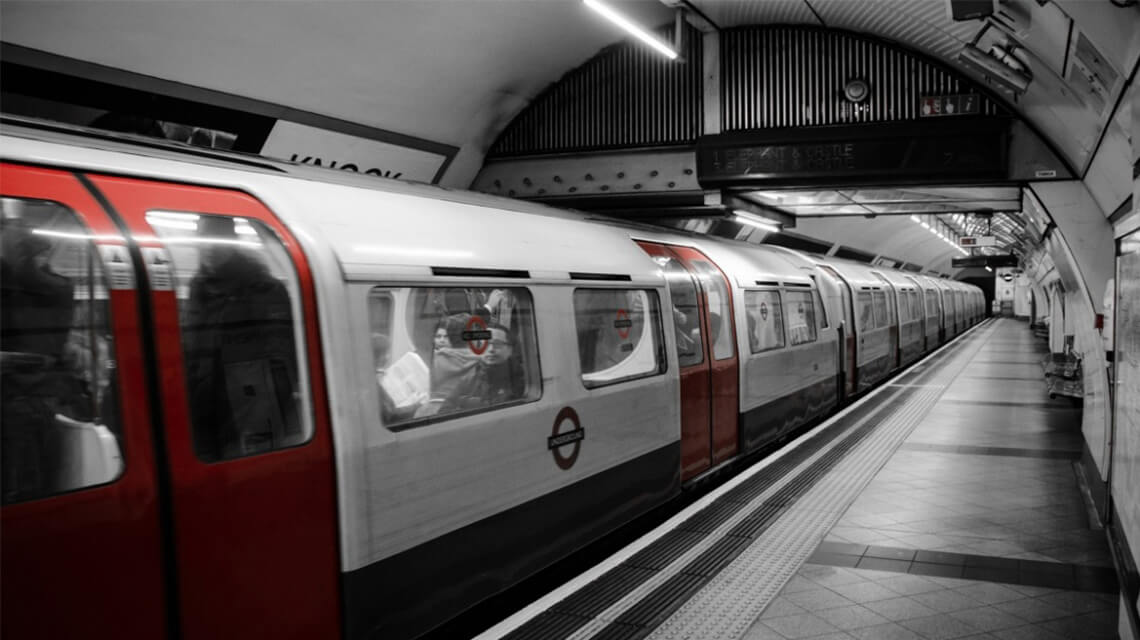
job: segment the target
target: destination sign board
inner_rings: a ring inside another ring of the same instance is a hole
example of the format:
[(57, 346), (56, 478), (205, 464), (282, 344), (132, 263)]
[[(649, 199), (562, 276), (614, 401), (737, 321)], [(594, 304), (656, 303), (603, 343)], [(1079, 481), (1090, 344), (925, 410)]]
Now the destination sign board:
[(697, 177), (703, 187), (745, 186), (810, 183), (814, 185), (843, 184), (889, 180), (921, 180), (928, 183), (947, 183), (970, 179), (1002, 180), (1008, 178), (1009, 120), (996, 118), (960, 118), (901, 123), (833, 126), (730, 133), (702, 137), (697, 143)]
[(952, 258), (951, 263), (953, 268), (988, 267), (994, 268), (1007, 267), (1014, 267), (1018, 266), (1018, 257), (1009, 253), (1008, 255), (981, 256), (972, 256), (960, 258)]
[(959, 246), (966, 248), (981, 247), (993, 247), (997, 245), (996, 236), (962, 236), (958, 238)]

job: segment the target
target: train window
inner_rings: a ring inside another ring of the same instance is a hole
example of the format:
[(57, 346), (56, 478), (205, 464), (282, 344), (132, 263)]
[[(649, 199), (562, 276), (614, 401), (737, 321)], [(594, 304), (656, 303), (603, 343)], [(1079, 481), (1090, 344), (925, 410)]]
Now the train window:
[(873, 311), (872, 297), (870, 292), (858, 292), (856, 304), (859, 310), (860, 321), (858, 326), (860, 331), (869, 331), (876, 327)]
[(788, 339), (791, 346), (813, 342), (817, 337), (814, 306), (810, 291), (786, 291), (784, 294), (786, 302), (785, 308)]
[(662, 373), (665, 369), (664, 343), (662, 337), (658, 298), (655, 292), (646, 290), (588, 289), (575, 289), (573, 298), (580, 364), (583, 382), (587, 389)]
[(907, 293), (907, 295), (910, 302), (911, 312), (911, 320), (921, 320), (923, 313), (922, 303), (917, 291), (912, 290)]
[(823, 329), (828, 327), (826, 310), (822, 302), (818, 291), (814, 290), (812, 293), (819, 320), (819, 328)]
[(464, 287), (373, 287), (368, 298), (370, 338), (379, 399), (379, 414), (385, 426), (392, 428), (426, 423), (538, 399), (542, 395), (532, 295), (526, 288)]
[(937, 293), (931, 289), (926, 292), (926, 298), (927, 316), (931, 318), (937, 317), (938, 313), (938, 306)]
[(703, 360), (703, 350), (700, 322), (700, 314), (696, 284), (688, 271), (676, 259), (665, 256), (655, 256), (654, 260), (663, 268), (668, 281), (677, 345), (679, 366), (684, 367), (700, 364)]
[(179, 212), (148, 211), (146, 220), (169, 249), (179, 310), (183, 354), (195, 454), (204, 462), (213, 462), (249, 456), (304, 444), (311, 439), (313, 430), (303, 349), (304, 339), (298, 278), (280, 238), (267, 226), (258, 220)]
[(114, 481), (124, 469), (118, 409), (117, 384), (106, 273), (91, 234), (73, 211), (52, 201), (0, 198), (0, 374), (0, 490), (4, 504), (40, 498)]
[(716, 267), (705, 261), (692, 259), (691, 264), (701, 276), (701, 280), (708, 302), (710, 339), (713, 347), (713, 358), (717, 360), (732, 358), (734, 354), (730, 295), (723, 276)]
[(875, 321), (875, 327), (887, 327), (890, 323), (888, 319), (887, 302), (886, 293), (880, 290), (876, 290), (872, 292), (873, 306), (873, 310)]
[(745, 291), (746, 316), (749, 330), (749, 340), (751, 353), (757, 353), (783, 347), (785, 343), (784, 328), (784, 316), (778, 291)]

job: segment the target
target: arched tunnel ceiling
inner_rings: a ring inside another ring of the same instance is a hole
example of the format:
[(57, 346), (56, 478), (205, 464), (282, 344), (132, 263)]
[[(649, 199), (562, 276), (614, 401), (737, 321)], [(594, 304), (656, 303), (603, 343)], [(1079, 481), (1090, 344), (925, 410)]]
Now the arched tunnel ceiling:
[[(482, 165), (485, 152), (510, 121), (546, 87), (624, 36), (574, 0), (385, 0), (365, 3), (331, 0), (205, 2), (177, 0), (146, 2), (135, 0), (4, 0), (0, 5), (0, 38), (3, 42), (183, 84), (259, 100), (456, 147), (460, 151), (441, 182), (467, 188)], [(1085, 176), (1100, 145), (1127, 145), (1127, 123), (1113, 122), (1113, 108), (1140, 55), (1140, 8), (1116, 6), (1107, 0), (994, 0), (998, 12), (993, 20), (951, 20), (948, 0), (616, 0), (611, 3), (643, 25), (669, 24), (675, 4), (697, 8), (720, 28), (754, 24), (794, 24), (840, 28), (892, 40), (962, 70), (956, 54), (968, 43), (1012, 42), (1034, 78), (1021, 97), (1006, 96), (1010, 107), (1040, 132), (1080, 176)], [(905, 217), (803, 221), (798, 230), (864, 244), (863, 250), (921, 263), (926, 245), (939, 239), (922, 237), (920, 228)], [(1076, 63), (1081, 49), (1096, 62), (1106, 87), (1089, 86)]]

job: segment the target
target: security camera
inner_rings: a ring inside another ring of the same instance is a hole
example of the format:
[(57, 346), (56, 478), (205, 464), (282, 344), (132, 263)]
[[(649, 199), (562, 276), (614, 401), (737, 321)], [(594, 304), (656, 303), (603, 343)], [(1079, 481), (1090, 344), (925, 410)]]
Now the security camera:
[[(1016, 95), (1024, 93), (1032, 79), (1031, 75), (1024, 70), (1024, 66), (1019, 61), (1016, 68), (992, 55), (982, 51), (972, 45), (968, 44), (958, 53), (958, 60), (962, 66), (986, 77), (1000, 88), (1004, 89)], [(1013, 58), (1007, 53), (1006, 58)]]

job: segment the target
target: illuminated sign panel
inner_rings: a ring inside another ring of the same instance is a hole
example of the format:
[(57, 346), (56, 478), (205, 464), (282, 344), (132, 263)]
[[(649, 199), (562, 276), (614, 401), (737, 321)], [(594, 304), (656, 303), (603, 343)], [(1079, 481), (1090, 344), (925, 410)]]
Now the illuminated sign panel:
[(981, 247), (993, 247), (997, 244), (995, 236), (961, 236), (959, 239), (959, 246), (966, 248)]
[(1002, 180), (1008, 177), (1009, 120), (996, 118), (956, 118), (897, 123), (818, 127), (729, 133), (702, 137), (697, 144), (697, 179), (704, 188), (714, 187), (810, 183), (814, 185), (892, 180), (918, 180), (934, 184), (956, 182), (969, 179)]
[(937, 117), (948, 116), (977, 115), (980, 110), (980, 96), (973, 94), (963, 95), (931, 96), (924, 96), (920, 98), (920, 108), (919, 113), (920, 117)]
[(1008, 267), (1014, 267), (1018, 266), (1018, 259), (1016, 255), (1008, 255), (984, 256), (972, 256), (960, 258), (952, 258), (951, 263), (953, 268), (989, 267), (993, 268)]

